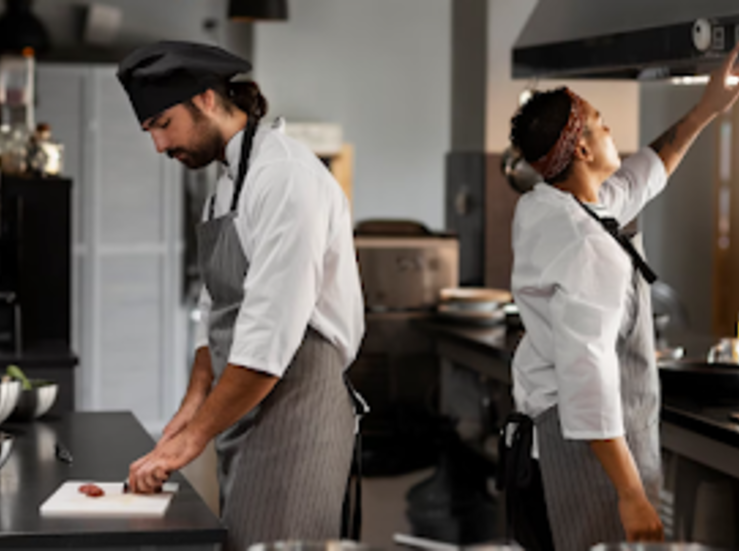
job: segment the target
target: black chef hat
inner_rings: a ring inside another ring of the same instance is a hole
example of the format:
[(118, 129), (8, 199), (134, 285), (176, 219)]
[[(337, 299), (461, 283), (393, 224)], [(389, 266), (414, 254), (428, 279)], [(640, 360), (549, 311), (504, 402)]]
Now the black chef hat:
[(237, 74), (250, 72), (252, 67), (249, 62), (217, 47), (190, 42), (162, 41), (136, 49), (120, 63), (117, 75), (128, 95), (137, 117), (141, 123), (169, 108), (203, 92), (221, 82), (229, 80)]

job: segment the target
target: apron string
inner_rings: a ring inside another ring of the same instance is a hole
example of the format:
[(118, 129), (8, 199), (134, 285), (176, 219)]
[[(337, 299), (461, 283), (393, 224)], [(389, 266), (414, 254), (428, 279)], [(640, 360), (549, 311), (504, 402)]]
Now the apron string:
[(618, 221), (612, 217), (606, 217), (602, 218), (595, 213), (577, 198), (574, 198), (590, 216), (594, 219), (614, 238), (630, 257), (635, 267), (649, 284), (654, 283), (658, 278), (656, 274), (646, 262), (639, 252), (638, 252), (629, 238), (620, 231)]
[(234, 189), (230, 211), (235, 212), (238, 206), (239, 199), (249, 167), (254, 137), (258, 126), (258, 121), (254, 120), (253, 117), (249, 117), (242, 139), (241, 152), (238, 171), (236, 179), (234, 183)]
[(341, 531), (341, 538), (359, 541), (361, 536), (362, 514), (362, 441), (360, 429), (360, 422), (363, 416), (369, 412), (369, 406), (363, 398), (354, 388), (345, 370), (343, 379), (353, 405), (355, 420), (355, 441), (352, 459), (352, 464), (349, 474), (342, 508)]
[[(237, 176), (234, 182), (234, 189), (230, 208), (230, 212), (236, 211), (243, 186), (245, 178), (248, 172), (253, 141), (258, 125), (252, 118), (249, 118), (242, 137), (241, 150), (238, 169)], [(208, 220), (213, 220), (215, 216), (215, 212), (216, 192), (210, 197), (208, 209)]]
[(215, 209), (216, 193), (213, 193), (210, 198), (209, 203), (208, 216), (208, 220), (213, 220), (215, 215)]

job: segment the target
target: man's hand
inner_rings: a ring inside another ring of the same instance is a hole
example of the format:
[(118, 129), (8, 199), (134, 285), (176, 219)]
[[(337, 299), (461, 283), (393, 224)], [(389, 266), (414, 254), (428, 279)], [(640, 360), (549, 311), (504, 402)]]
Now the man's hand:
[(154, 450), (131, 465), (129, 475), (129, 486), (133, 492), (150, 493), (159, 490), (172, 471), (180, 469), (198, 456), (212, 438), (230, 426), (260, 403), (272, 390), (279, 380), (276, 376), (229, 364), (215, 387), (198, 407), (194, 415), (180, 431), (166, 440), (160, 442)]
[(739, 41), (733, 49), (726, 57), (721, 66), (716, 70), (712, 74), (697, 108), (703, 112), (706, 117), (713, 117), (731, 108), (739, 97), (739, 86), (733, 85), (729, 85), (727, 81), (734, 73), (733, 69), (739, 53)]
[(162, 485), (169, 477), (172, 472), (180, 469), (192, 461), (201, 454), (208, 440), (200, 437), (190, 430), (184, 430), (167, 441), (159, 444), (153, 451), (130, 465), (128, 483), (131, 492), (147, 494), (160, 491)]
[(638, 492), (633, 495), (623, 496), (619, 497), (619, 511), (622, 524), (627, 537), (627, 541), (632, 542), (645, 542), (664, 541), (664, 533), (662, 524), (658, 515), (646, 497), (643, 492)]

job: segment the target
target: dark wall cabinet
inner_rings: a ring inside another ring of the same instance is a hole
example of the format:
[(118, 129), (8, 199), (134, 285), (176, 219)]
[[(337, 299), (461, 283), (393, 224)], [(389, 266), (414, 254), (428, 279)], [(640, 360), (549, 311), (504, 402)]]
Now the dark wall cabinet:
[(74, 410), (74, 368), (78, 361), (70, 349), (71, 285), (71, 215), (70, 210), (71, 180), (59, 178), (30, 178), (1, 175), (0, 180), (0, 289), (5, 297), (0, 332), (7, 336), (0, 346), (0, 373), (4, 372), (7, 365), (16, 364), (26, 371), (29, 377), (54, 380), (60, 384), (60, 392), (54, 410)]
[(70, 203), (71, 181), (67, 179), (47, 178), (26, 178), (2, 176), (0, 180), (0, 219), (8, 218), (8, 223), (3, 225), (4, 258), (0, 259), (0, 270), (7, 286), (16, 293), (22, 319), (22, 349), (50, 343), (70, 343), (70, 246), (71, 240)]

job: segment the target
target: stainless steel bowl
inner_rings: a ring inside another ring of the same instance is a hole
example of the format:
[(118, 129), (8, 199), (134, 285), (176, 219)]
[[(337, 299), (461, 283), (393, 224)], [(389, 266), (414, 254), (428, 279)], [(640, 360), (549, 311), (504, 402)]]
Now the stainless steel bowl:
[(11, 419), (15, 421), (28, 421), (40, 417), (49, 411), (55, 402), (58, 392), (58, 384), (44, 381), (30, 380), (33, 388), (29, 390), (23, 390), (20, 394), (15, 408), (12, 414)]
[(600, 544), (591, 548), (591, 551), (719, 551), (721, 550), (696, 543), (679, 543), (622, 543)]
[(6, 420), (15, 409), (21, 393), (21, 381), (11, 380), (0, 382), (0, 423)]
[(264, 543), (259, 543), (251, 545), (247, 551), (369, 551), (374, 549), (368, 545), (349, 540), (308, 541), (296, 540), (287, 540)]
[(9, 434), (0, 432), (0, 469), (5, 464), (11, 453), (13, 445), (13, 437)]

